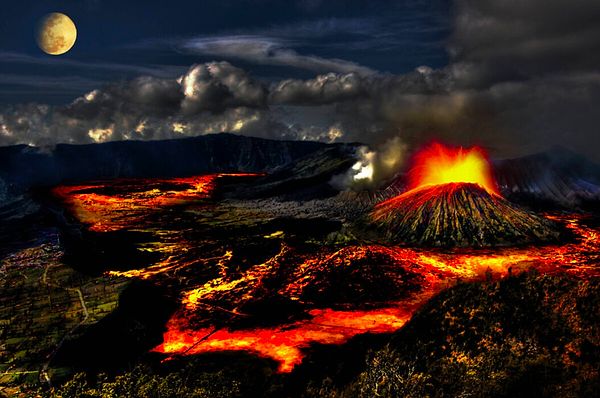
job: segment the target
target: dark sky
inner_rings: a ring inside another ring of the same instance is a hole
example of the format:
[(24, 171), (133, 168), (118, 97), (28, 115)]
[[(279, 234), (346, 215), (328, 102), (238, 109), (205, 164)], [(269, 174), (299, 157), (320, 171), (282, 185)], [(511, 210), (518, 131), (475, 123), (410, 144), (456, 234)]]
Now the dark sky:
[[(460, 145), (482, 145), (496, 157), (516, 156), (562, 145), (600, 161), (600, 0), (364, 0), (237, 0), (203, 1), (157, 0), (135, 1), (99, 0), (23, 0), (4, 2), (0, 22), (0, 145), (23, 143), (39, 147), (61, 142), (84, 143), (129, 139), (161, 139), (223, 132), (280, 139), (365, 142), (379, 154), (392, 148), (396, 158), (432, 139)], [(36, 25), (45, 14), (59, 11), (71, 16), (78, 28), (78, 39), (72, 51), (60, 56), (45, 55), (35, 44)]]
[[(214, 1), (152, 0), (138, 1), (105, 0), (26, 0), (6, 2), (3, 6), (0, 28), (0, 103), (39, 102), (55, 104), (66, 103), (85, 92), (109, 82), (145, 75), (172, 77), (182, 74), (194, 63), (227, 60), (261, 78), (311, 77), (320, 72), (329, 72), (326, 68), (299, 66), (292, 62), (270, 62), (242, 55), (238, 57), (231, 54), (194, 52), (186, 48), (187, 41), (202, 39), (216, 43), (225, 38), (240, 38), (294, 52), (301, 57), (333, 58), (363, 66), (379, 72), (403, 73), (422, 65), (440, 67), (448, 63), (445, 46), (450, 24), (448, 3), (440, 0), (376, 1), (331, 0), (327, 1), (230, 0)], [(78, 39), (70, 53), (57, 57), (44, 54), (37, 46), (35, 39), (37, 23), (49, 12), (61, 12), (70, 16), (78, 27)]]

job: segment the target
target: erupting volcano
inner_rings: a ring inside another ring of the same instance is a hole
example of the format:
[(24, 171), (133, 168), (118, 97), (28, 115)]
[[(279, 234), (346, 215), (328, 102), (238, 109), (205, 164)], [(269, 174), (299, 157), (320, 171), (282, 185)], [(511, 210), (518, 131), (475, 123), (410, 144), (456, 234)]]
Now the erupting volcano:
[(461, 147), (453, 148), (434, 143), (415, 155), (408, 176), (408, 191), (378, 204), (371, 213), (371, 221), (391, 242), (416, 245), (446, 247), (479, 247), (519, 245), (555, 241), (560, 235), (558, 228), (553, 222), (516, 206), (505, 199), (499, 193), (486, 154), (482, 149), (475, 147), (466, 149)]

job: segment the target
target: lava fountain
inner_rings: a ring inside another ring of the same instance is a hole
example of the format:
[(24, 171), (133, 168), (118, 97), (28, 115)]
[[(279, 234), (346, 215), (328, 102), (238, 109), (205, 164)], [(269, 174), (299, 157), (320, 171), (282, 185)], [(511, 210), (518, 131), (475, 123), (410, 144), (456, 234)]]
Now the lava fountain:
[(413, 166), (408, 173), (408, 183), (409, 191), (427, 186), (440, 185), (451, 183), (470, 183), (478, 185), (492, 195), (499, 195), (498, 187), (493, 177), (487, 154), (482, 148), (476, 147), (467, 148), (459, 147), (449, 147), (439, 143), (434, 143), (415, 154), (412, 162)]
[(434, 143), (416, 154), (408, 174), (409, 191), (378, 204), (371, 214), (371, 221), (390, 242), (426, 246), (451, 247), (473, 247), (510, 246), (557, 241), (560, 237), (558, 225), (551, 221), (516, 206), (505, 199), (500, 194), (485, 153), (481, 148), (453, 148)]

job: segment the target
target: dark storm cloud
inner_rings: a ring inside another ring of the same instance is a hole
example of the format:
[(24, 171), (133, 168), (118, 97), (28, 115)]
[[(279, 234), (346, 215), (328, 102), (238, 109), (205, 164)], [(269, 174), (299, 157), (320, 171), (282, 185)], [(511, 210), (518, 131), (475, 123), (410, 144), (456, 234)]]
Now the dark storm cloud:
[(193, 115), (203, 112), (221, 113), (229, 108), (242, 107), (264, 107), (266, 102), (266, 90), (261, 83), (254, 80), (241, 69), (237, 68), (226, 62), (216, 62), (212, 63), (194, 65), (184, 75), (177, 79), (162, 79), (150, 77), (143, 77), (127, 82), (109, 85), (103, 89), (93, 91), (77, 99), (61, 111), (66, 115), (76, 118), (104, 118), (118, 113), (137, 114), (144, 116), (171, 116), (176, 114)]
[(512, 0), (457, 0), (457, 16), (452, 40), (451, 53), (454, 62), (461, 68), (467, 69), (464, 77), (467, 83), (485, 86), (496, 82), (520, 80), (552, 74), (596, 70), (600, 63), (600, 2), (593, 0), (530, 0), (526, 1)]
[(427, 67), (421, 67), (412, 72), (402, 75), (392, 75), (382, 74), (363, 76), (355, 73), (341, 74), (330, 73), (306, 80), (292, 79), (283, 80), (273, 85), (270, 95), (273, 103), (296, 105), (318, 105), (352, 101), (375, 101), (395, 94), (406, 95), (447, 92), (451, 87), (451, 82), (447, 73), (443, 70), (435, 71)]
[(369, 81), (359, 75), (354, 73), (344, 74), (331, 74), (321, 75), (309, 80), (287, 79), (279, 82), (273, 85), (270, 95), (272, 102), (281, 104), (298, 105), (315, 105), (330, 104), (346, 100), (354, 100), (367, 97), (369, 89)]
[(267, 89), (259, 82), (253, 79), (244, 71), (226, 62), (193, 65), (184, 75), (176, 79), (163, 79), (147, 76), (124, 82), (111, 84), (101, 89), (94, 90), (76, 99), (69, 105), (57, 107), (35, 104), (12, 106), (0, 113), (0, 143), (5, 144), (24, 142), (36, 145), (60, 142), (96, 142), (120, 139), (156, 139), (209, 132), (232, 131), (244, 131), (255, 134), (265, 134), (258, 129), (280, 130), (280, 126), (272, 120), (266, 111)]
[(266, 106), (267, 91), (263, 85), (249, 76), (246, 72), (226, 62), (220, 62), (193, 66), (180, 80), (184, 96), (182, 107), (184, 113), (194, 113), (205, 110), (213, 112), (235, 107), (254, 107), (261, 108)]
[[(11, 132), (0, 138), (4, 142), (51, 143), (53, 135), (58, 140), (64, 141), (68, 131), (74, 131), (66, 142), (86, 142), (133, 138), (157, 138), (169, 136), (169, 132), (191, 135), (208, 132), (231, 131), (273, 138), (316, 139), (328, 141), (345, 139), (377, 141), (397, 133), (398, 129), (389, 123), (398, 115), (393, 104), (406, 110), (427, 101), (433, 93), (448, 93), (450, 83), (446, 72), (422, 68), (403, 76), (386, 75), (326, 74), (308, 80), (288, 79), (268, 85), (253, 78), (244, 71), (225, 61), (194, 65), (178, 79), (163, 79), (152, 77), (143, 77), (93, 90), (62, 107), (34, 106), (17, 107), (5, 113), (2, 122), (6, 131)], [(312, 123), (307, 116), (307, 109), (318, 109), (325, 106), (332, 107), (326, 112), (315, 112)], [(293, 123), (290, 112), (301, 115)], [(29, 119), (25, 125), (19, 125), (16, 120)], [(288, 112), (282, 112), (280, 108), (287, 108)], [(28, 118), (28, 112), (34, 116)]]

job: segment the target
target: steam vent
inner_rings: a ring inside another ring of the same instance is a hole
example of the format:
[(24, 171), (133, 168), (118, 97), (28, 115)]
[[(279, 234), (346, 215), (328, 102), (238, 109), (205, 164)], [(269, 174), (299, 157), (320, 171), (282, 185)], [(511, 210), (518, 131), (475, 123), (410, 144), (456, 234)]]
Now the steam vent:
[(558, 227), (554, 222), (518, 207), (501, 196), (494, 181), (486, 155), (481, 149), (475, 147), (469, 149), (444, 147), (440, 144), (433, 144), (417, 154), (414, 158), (412, 167), (408, 174), (409, 190), (397, 196), (377, 204), (371, 214), (371, 221), (390, 242), (424, 246), (447, 247), (475, 247), (508, 246), (557, 241), (560, 235)]

